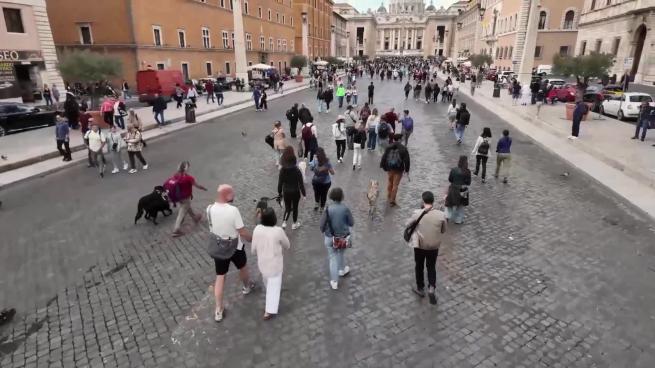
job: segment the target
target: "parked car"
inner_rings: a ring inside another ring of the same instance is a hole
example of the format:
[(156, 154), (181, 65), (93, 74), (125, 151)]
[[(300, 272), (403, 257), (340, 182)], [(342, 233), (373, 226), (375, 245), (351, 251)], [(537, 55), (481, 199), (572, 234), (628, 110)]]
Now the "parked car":
[(601, 113), (615, 116), (620, 120), (624, 120), (627, 118), (637, 118), (639, 114), (639, 110), (642, 102), (654, 102), (650, 94), (634, 92), (627, 92), (620, 95), (613, 95), (602, 102), (601, 109)]
[(56, 112), (52, 111), (43, 111), (38, 108), (19, 103), (7, 102), (0, 102), (0, 136), (15, 132), (42, 127), (55, 125), (56, 121), (55, 118)]
[(562, 79), (552, 78), (554, 79), (548, 78), (547, 77), (549, 84), (550, 85), (557, 88), (558, 88), (563, 86), (568, 83), (564, 80)]
[(563, 102), (574, 102), (575, 100), (576, 92), (577, 90), (575, 86), (571, 84), (566, 84), (559, 88), (556, 88), (556, 97), (558, 101)]
[(622, 86), (618, 85), (606, 85), (602, 90), (602, 92), (604, 96), (613, 95), (619, 95), (623, 94), (623, 90)]
[(151, 103), (154, 99), (154, 95), (157, 93), (164, 97), (168, 101), (170, 101), (175, 92), (176, 84), (179, 84), (185, 93), (188, 89), (181, 71), (177, 70), (142, 70), (137, 72), (136, 78), (137, 82), (137, 93), (139, 97), (139, 102), (144, 102)]

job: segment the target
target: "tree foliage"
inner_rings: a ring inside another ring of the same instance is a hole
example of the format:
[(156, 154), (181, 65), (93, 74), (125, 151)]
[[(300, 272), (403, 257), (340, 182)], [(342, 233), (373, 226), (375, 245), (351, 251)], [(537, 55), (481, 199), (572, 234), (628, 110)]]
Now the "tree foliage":
[(563, 56), (556, 54), (553, 58), (553, 73), (565, 76), (575, 76), (580, 89), (582, 87), (586, 88), (590, 79), (595, 77), (600, 78), (609, 73), (609, 71), (614, 62), (614, 56), (609, 54), (605, 54), (593, 52), (591, 54), (575, 56)]
[(474, 54), (468, 57), (470, 61), (472, 66), (476, 68), (479, 68), (485, 65), (490, 65), (494, 62), (490, 55), (486, 54)]
[(83, 51), (74, 51), (64, 53), (59, 59), (58, 68), (63, 78), (70, 83), (93, 83), (110, 79), (115, 78), (121, 75), (122, 67), (121, 61), (117, 58), (85, 50)]
[(307, 65), (307, 57), (303, 55), (295, 55), (291, 58), (290, 63), (291, 67), (298, 68), (300, 74), (300, 70)]

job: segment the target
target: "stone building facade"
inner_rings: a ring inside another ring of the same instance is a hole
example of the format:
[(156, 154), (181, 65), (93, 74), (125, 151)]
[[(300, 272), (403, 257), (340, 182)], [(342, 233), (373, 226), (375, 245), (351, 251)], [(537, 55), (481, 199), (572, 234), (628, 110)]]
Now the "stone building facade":
[(593, 51), (615, 55), (615, 62), (610, 73), (621, 77), (627, 70), (637, 83), (655, 84), (655, 0), (585, 0), (579, 26), (578, 38), (576, 46), (576, 55), (587, 54)]
[[(58, 0), (48, 2), (48, 9), (56, 47), (59, 52), (76, 49), (86, 49), (114, 56), (120, 59), (123, 65), (123, 78), (134, 87), (136, 71), (148, 68), (181, 70), (188, 80), (223, 74), (235, 76), (236, 71), (233, 2), (229, 0), (157, 0), (156, 4), (150, 0), (108, 1), (102, 0)], [(269, 64), (281, 71), (290, 66), (290, 59), (297, 50), (295, 27), (300, 23), (291, 0), (241, 0), (246, 57), (248, 65), (260, 63)]]
[(347, 21), (342, 15), (337, 12), (333, 11), (333, 15), (331, 33), (331, 39), (330, 56), (344, 58), (349, 57), (348, 51), (347, 34), (348, 36), (347, 25)]
[(426, 7), (423, 0), (390, 0), (389, 9), (382, 4), (376, 11), (369, 10), (365, 13), (361, 13), (348, 4), (335, 4), (335, 11), (346, 18), (352, 52), (351, 56), (365, 56), (372, 58), (379, 56), (440, 56), (449, 57), (452, 52), (454, 33), (454, 20), (458, 13), (456, 7), (436, 9), (432, 4)]
[(57, 56), (52, 36), (45, 0), (0, 0), (0, 9), (3, 13), (0, 19), (0, 100), (12, 100), (26, 102), (33, 102), (41, 97), (40, 92), (44, 84), (56, 85), (63, 90), (63, 82), (57, 68)]
[[(530, 47), (534, 41), (534, 52), (527, 50), (533, 55), (526, 59), (528, 68), (533, 68), (543, 64), (551, 66), (554, 54), (573, 55), (575, 47), (580, 17), (583, 7), (584, 0), (478, 0), (481, 8), (485, 9), (481, 22), (480, 42), (476, 42), (480, 48), (478, 52), (491, 55), (498, 70), (510, 70), (518, 73), (522, 58), (522, 52), (528, 37), (536, 32), (536, 40), (530, 40)], [(535, 29), (529, 30), (528, 25), (534, 25)], [(536, 11), (531, 14), (532, 9)]]
[[(297, 53), (305, 55), (311, 60), (330, 55), (331, 41), (331, 33), (333, 2), (332, 0), (277, 0), (275, 1), (293, 2), (294, 16), (300, 21), (295, 24), (295, 38), (298, 49)], [(273, 3), (273, 0), (267, 0), (267, 2)]]

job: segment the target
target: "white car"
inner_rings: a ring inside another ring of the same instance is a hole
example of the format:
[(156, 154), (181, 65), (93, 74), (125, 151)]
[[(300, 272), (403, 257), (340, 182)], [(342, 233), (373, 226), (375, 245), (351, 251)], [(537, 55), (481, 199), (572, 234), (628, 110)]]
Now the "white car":
[(626, 118), (637, 118), (639, 114), (641, 104), (644, 102), (652, 103), (653, 101), (652, 97), (648, 94), (635, 92), (627, 92), (620, 95), (613, 95), (609, 96), (602, 102), (601, 109), (601, 113), (616, 116), (619, 120), (623, 120)]
[(568, 83), (566, 81), (562, 79), (558, 79), (554, 78), (555, 79), (548, 78), (544, 78), (547, 79), (548, 79), (549, 86), (550, 85), (555, 88), (560, 88), (566, 84)]

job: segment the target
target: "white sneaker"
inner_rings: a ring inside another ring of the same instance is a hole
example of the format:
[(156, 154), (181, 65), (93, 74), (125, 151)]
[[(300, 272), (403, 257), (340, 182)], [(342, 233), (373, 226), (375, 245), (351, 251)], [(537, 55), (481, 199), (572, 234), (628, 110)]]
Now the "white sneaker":
[(127, 163), (124, 163), (123, 168), (124, 171), (128, 170), (129, 167)]
[(133, 174), (137, 172), (137, 170), (136, 169), (132, 169), (128, 171), (128, 173)]
[(283, 230), (284, 229), (288, 226), (287, 225), (286, 221), (283, 221), (282, 226)]
[(120, 170), (118, 168), (114, 168), (111, 172), (113, 174), (118, 173)]
[(344, 269), (339, 271), (339, 276), (342, 277), (343, 277), (349, 274), (350, 271), (349, 266), (345, 266)]
[(330, 281), (331, 288), (334, 290), (337, 290), (338, 288), (338, 282), (336, 281)]
[(294, 223), (292, 225), (292, 230), (296, 230), (300, 227), (300, 223), (298, 222)]
[(220, 311), (217, 310), (216, 309), (214, 318), (215, 322), (221, 322), (223, 319), (224, 309)]
[(242, 286), (242, 293), (243, 295), (247, 295), (251, 293), (256, 287), (256, 284), (253, 282), (251, 282), (248, 287), (244, 286)]
[(142, 169), (144, 170), (148, 170), (148, 165), (146, 164), (147, 165), (143, 165)]

